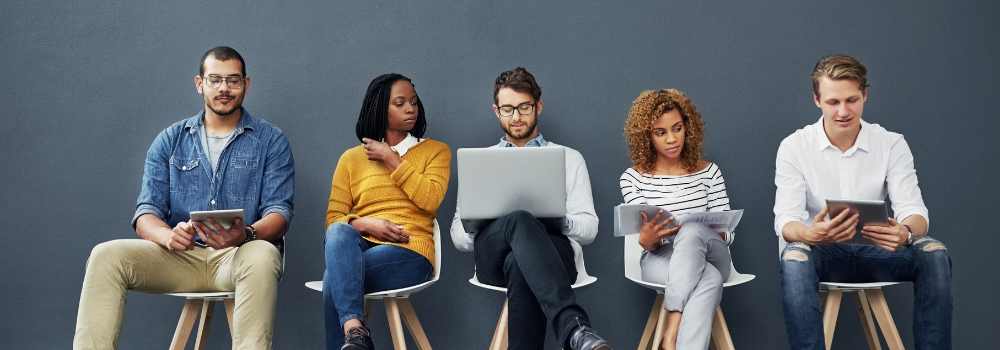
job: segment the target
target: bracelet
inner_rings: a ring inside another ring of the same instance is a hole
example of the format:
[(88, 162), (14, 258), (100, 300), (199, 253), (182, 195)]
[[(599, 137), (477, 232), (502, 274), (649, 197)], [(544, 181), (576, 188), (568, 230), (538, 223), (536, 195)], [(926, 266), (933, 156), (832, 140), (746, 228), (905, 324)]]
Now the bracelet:
[(256, 239), (257, 232), (255, 228), (251, 225), (247, 225), (246, 227), (245, 225), (245, 230), (246, 238), (240, 244), (240, 246)]

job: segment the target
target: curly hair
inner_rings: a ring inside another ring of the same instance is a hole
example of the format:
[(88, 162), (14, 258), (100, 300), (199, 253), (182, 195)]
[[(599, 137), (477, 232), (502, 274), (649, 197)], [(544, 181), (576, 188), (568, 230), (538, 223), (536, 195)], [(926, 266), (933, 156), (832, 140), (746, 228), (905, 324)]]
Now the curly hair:
[(653, 122), (663, 114), (672, 110), (678, 110), (683, 120), (685, 132), (684, 145), (681, 152), (680, 159), (685, 169), (692, 172), (696, 170), (699, 162), (702, 158), (702, 150), (704, 143), (704, 124), (699, 113), (691, 101), (682, 93), (674, 89), (664, 89), (659, 91), (649, 90), (645, 91), (634, 101), (627, 117), (624, 129), (624, 136), (629, 148), (629, 155), (636, 170), (642, 173), (652, 173), (655, 167), (657, 153), (652, 144), (650, 134)]
[(536, 104), (540, 99), (541, 91), (539, 86), (536, 82), (534, 76), (522, 67), (518, 67), (513, 70), (503, 72), (495, 81), (494, 94), (494, 104), (498, 104), (498, 100), (497, 96), (499, 91), (503, 88), (510, 88), (517, 92), (530, 94)]

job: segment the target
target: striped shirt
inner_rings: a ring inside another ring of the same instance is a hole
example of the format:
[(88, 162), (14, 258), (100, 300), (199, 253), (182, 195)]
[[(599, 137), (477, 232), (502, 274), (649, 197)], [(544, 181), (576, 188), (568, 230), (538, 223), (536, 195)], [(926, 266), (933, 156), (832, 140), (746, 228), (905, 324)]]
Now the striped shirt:
[[(627, 169), (620, 177), (620, 186), (625, 204), (645, 204), (657, 206), (665, 209), (675, 215), (679, 215), (697, 212), (730, 210), (729, 201), (721, 171), (715, 163), (711, 163), (707, 168), (691, 174), (675, 176), (671, 175), (658, 175), (642, 174), (631, 168)], [(734, 240), (734, 232), (727, 232), (724, 242), (729, 246)], [(672, 242), (673, 237), (669, 237), (668, 241)]]

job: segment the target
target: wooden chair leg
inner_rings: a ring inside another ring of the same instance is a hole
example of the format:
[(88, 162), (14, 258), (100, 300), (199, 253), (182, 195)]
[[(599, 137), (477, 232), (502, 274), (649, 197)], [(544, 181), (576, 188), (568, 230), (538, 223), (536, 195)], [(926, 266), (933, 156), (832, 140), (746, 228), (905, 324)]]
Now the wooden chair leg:
[(668, 312), (667, 310), (661, 307), (659, 310), (658, 320), (654, 331), (652, 344), (653, 349), (659, 349), (662, 341), (662, 337), (666, 323)]
[(886, 340), (887, 345), (890, 350), (902, 350), (903, 346), (902, 342), (886, 302), (884, 295), (880, 289), (866, 290), (866, 294), (868, 301)]
[(183, 350), (186, 345), (194, 324), (197, 320), (198, 314), (202, 306), (203, 300), (199, 299), (188, 299), (185, 303), (177, 326), (169, 348), (171, 350)]
[(508, 346), (508, 302), (506, 298), (500, 317), (492, 339), (490, 345), (490, 350), (506, 350)]
[(385, 309), (392, 339), (394, 345), (394, 349), (399, 350), (405, 350), (406, 346), (399, 306), (396, 298), (384, 298), (383, 301), (385, 305)]
[(639, 345), (638, 350), (652, 350), (653, 333), (656, 328), (659, 314), (663, 304), (664, 294), (657, 293), (645, 327)]
[(397, 301), (403, 320), (410, 334), (417, 346), (418, 350), (432, 350), (429, 342), (409, 299), (410, 298), (398, 298)]
[(374, 300), (372, 299), (365, 299), (365, 304), (364, 308), (363, 313), (364, 322), (367, 323), (369, 316)]
[(712, 323), (711, 338), (710, 344), (713, 345), (716, 350), (734, 350), (734, 345), (721, 309), (721, 307), (717, 307)]
[(841, 290), (829, 290), (823, 304), (823, 322), (826, 346), (827, 350), (831, 348), (838, 315), (843, 291)]
[(877, 333), (870, 310), (869, 304), (864, 290), (853, 293), (853, 296), (862, 326), (868, 342), (870, 350), (881, 350), (881, 348)]
[(210, 329), (216, 303), (216, 301), (204, 300), (200, 318), (199, 327), (194, 349), (197, 350), (205, 350), (207, 343), (208, 334)]
[(225, 308), (231, 336), (235, 335), (234, 334), (233, 329), (233, 315), (235, 308), (235, 303), (233, 298), (227, 298), (222, 300)]

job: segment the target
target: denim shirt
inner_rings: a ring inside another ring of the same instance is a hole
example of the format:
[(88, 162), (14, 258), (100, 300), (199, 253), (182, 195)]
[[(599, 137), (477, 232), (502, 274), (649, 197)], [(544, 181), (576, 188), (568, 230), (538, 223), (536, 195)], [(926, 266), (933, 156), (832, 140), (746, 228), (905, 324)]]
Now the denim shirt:
[[(191, 211), (243, 209), (246, 223), (251, 224), (271, 213), (280, 213), (285, 219), (287, 233), (293, 214), (294, 163), (288, 140), (280, 129), (264, 120), (254, 118), (244, 108), (233, 138), (230, 139), (220, 157), (217, 170), (213, 171), (208, 155), (203, 148), (200, 133), (205, 132), (203, 121), (205, 112), (173, 124), (158, 135), (147, 152), (141, 190), (131, 225), (135, 228), (138, 217), (145, 214), (155, 215), (172, 228), (180, 222), (189, 220)], [(283, 238), (272, 242), (282, 250)], [(195, 239), (201, 244), (200, 236)]]
[[(547, 146), (549, 142), (545, 140), (540, 133), (537, 137), (527, 142), (524, 147), (543, 147)], [(502, 136), (500, 142), (497, 146), (501, 148), (512, 147), (517, 147), (515, 144), (511, 143), (506, 140), (505, 136)]]

